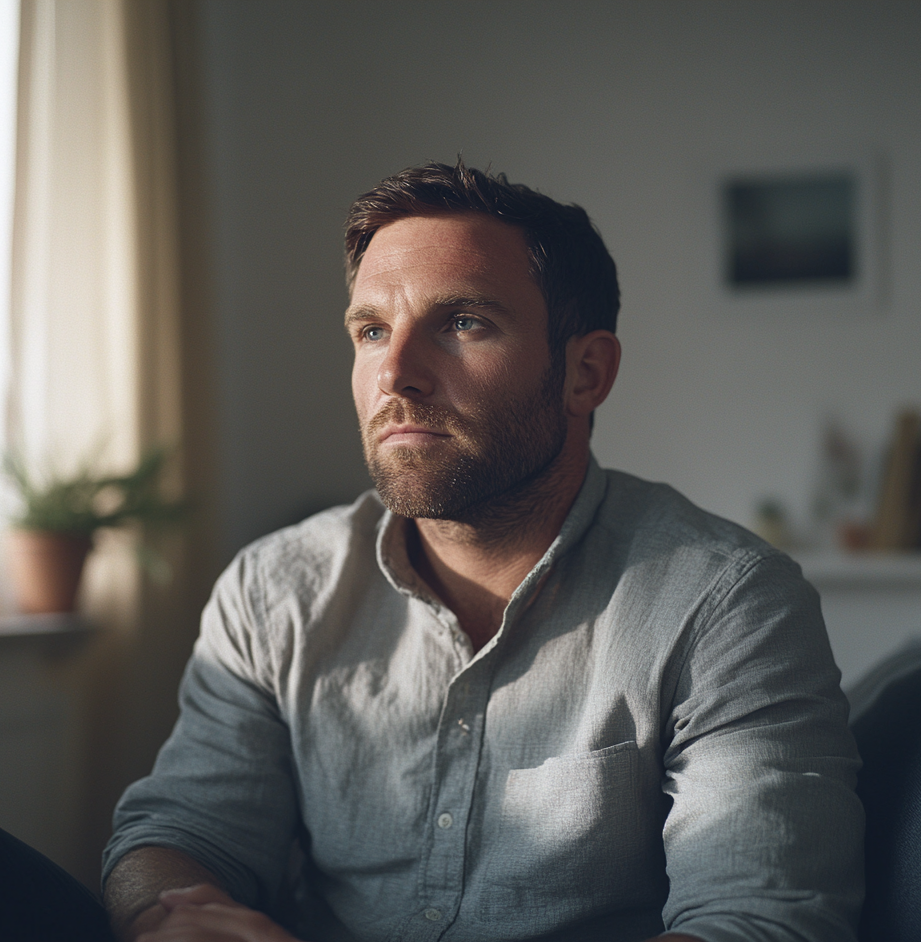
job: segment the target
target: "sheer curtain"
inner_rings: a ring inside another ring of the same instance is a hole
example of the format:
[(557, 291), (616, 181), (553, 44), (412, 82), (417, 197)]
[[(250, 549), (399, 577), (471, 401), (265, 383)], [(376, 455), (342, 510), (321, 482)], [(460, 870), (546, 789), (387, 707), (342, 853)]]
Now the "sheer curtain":
[[(177, 493), (203, 477), (201, 435), (188, 425), (203, 414), (200, 403), (189, 403), (188, 390), (200, 389), (201, 377), (189, 381), (183, 363), (207, 361), (205, 349), (188, 350), (188, 343), (202, 345), (201, 310), (184, 309), (183, 297), (202, 303), (200, 281), (183, 269), (183, 258), (194, 261), (181, 235), (179, 193), (189, 174), (180, 172), (176, 78), (188, 73), (189, 5), (165, 0), (22, 0), (7, 435), (29, 461), (70, 468), (91, 457), (103, 467), (127, 468), (152, 444), (178, 445), (193, 437), (197, 449), (178, 460), (173, 484)], [(102, 630), (88, 652), (75, 662), (69, 682), (81, 688), (86, 720), (79, 745), (83, 770), (73, 869), (91, 876), (115, 798), (126, 781), (143, 772), (174, 711), (175, 678), (191, 644), (201, 593), (190, 588), (187, 566), (190, 542), (202, 542), (202, 514), (193, 528), (170, 542), (176, 577), (166, 590), (145, 585), (123, 537), (104, 536), (89, 560), (83, 606)]]
[[(10, 291), (11, 247), (15, 160), (15, 135), (19, 38), (19, 0), (0, 0), (0, 300), (0, 385), (0, 391), (7, 388), (9, 369), (9, 317), (8, 302)], [(0, 425), (0, 445), (6, 431)]]

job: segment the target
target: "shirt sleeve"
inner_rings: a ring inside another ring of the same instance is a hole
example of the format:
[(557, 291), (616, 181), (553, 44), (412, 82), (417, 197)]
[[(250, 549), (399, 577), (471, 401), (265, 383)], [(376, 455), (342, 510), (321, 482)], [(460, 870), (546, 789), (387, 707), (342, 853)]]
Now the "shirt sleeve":
[(847, 710), (822, 620), (818, 597), (789, 558), (777, 556), (751, 558), (728, 569), (702, 601), (689, 634), (689, 647), (675, 688), (665, 757), (665, 792), (673, 801), (663, 830), (670, 890), (663, 916), (667, 928), (717, 942), (853, 942), (863, 893), (863, 810), (853, 790), (860, 762), (847, 726)]
[(261, 639), (266, 627), (253, 560), (243, 555), (222, 575), (203, 615), (202, 629), (180, 687), (180, 717), (173, 732), (161, 750), (151, 774), (128, 788), (117, 806), (114, 817), (114, 833), (103, 855), (103, 881), (119, 858), (132, 849), (144, 845), (164, 846), (184, 851), (214, 873), (238, 901), (250, 906), (266, 906), (283, 877), (296, 828), (297, 812), (289, 731), (279, 712)]

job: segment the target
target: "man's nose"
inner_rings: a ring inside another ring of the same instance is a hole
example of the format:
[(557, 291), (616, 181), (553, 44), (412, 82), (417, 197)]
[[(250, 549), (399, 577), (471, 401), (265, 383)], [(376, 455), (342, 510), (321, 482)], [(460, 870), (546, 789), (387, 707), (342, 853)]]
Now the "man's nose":
[(378, 373), (378, 384), (381, 391), (388, 395), (417, 399), (422, 399), (431, 395), (435, 389), (435, 372), (431, 348), (427, 349), (426, 341), (416, 332), (400, 332), (394, 331), (388, 342), (387, 350)]

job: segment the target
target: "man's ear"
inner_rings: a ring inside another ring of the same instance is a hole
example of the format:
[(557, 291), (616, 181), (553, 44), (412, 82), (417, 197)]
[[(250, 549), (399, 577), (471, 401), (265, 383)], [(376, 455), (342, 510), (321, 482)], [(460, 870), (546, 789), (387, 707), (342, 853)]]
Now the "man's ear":
[(596, 330), (585, 335), (571, 338), (566, 346), (567, 368), (564, 390), (564, 406), (568, 414), (575, 417), (588, 416), (604, 402), (614, 383), (620, 363), (621, 347), (619, 340), (613, 333), (605, 330)]

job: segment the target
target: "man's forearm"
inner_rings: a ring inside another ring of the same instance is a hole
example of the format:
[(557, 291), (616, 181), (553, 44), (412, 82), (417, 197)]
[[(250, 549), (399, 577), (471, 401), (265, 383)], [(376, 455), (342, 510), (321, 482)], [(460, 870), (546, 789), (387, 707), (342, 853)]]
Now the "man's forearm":
[(123, 942), (132, 942), (141, 932), (155, 928), (167, 914), (157, 901), (162, 891), (200, 884), (208, 884), (223, 888), (215, 876), (191, 857), (175, 849), (151, 846), (132, 850), (120, 860), (110, 874), (105, 886), (105, 903), (116, 937)]

